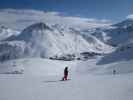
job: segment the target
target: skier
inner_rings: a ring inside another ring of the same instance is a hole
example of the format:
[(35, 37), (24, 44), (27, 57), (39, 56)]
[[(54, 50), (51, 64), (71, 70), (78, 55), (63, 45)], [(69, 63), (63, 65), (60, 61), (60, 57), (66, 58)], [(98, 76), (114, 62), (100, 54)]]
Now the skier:
[(64, 80), (68, 80), (68, 67), (65, 67), (64, 72), (64, 77), (62, 78), (63, 82)]
[(114, 68), (113, 73), (114, 76), (116, 74), (116, 70)]

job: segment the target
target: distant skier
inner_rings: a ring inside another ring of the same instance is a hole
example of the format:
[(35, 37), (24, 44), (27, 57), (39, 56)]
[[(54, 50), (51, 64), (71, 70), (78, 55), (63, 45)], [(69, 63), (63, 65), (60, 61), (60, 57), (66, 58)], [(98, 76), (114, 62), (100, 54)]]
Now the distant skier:
[(113, 73), (114, 76), (116, 74), (116, 70), (114, 68)]
[(62, 78), (63, 82), (64, 80), (68, 80), (68, 67), (65, 67), (64, 72), (64, 77)]

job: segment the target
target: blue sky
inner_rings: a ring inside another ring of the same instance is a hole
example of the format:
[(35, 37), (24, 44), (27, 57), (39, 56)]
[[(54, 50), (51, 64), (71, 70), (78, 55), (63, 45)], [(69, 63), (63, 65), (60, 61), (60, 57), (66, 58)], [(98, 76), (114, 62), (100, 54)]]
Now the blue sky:
[(0, 9), (7, 8), (24, 9), (34, 9), (48, 11), (57, 11), (62, 13), (62, 14), (74, 16), (78, 16), (92, 18), (101, 19), (105, 19), (109, 20), (116, 21), (124, 20), (126, 16), (133, 13), (133, 0), (0, 0)]

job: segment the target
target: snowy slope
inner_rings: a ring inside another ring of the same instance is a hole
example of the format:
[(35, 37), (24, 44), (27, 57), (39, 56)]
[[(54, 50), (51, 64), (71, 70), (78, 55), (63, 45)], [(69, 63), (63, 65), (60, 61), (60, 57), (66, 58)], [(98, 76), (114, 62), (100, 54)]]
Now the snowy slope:
[[(40, 76), (38, 77), (43, 76), (61, 76), (63, 75), (63, 71), (66, 66), (69, 66), (69, 68), (73, 67), (75, 64), (74, 62), (70, 61), (69, 62), (65, 61), (50, 60), (46, 59), (38, 58), (23, 58), (25, 59), (20, 59), (7, 61), (2, 63), (0, 63), (0, 74), (25, 74), (29, 76), (35, 76), (33, 77)], [(17, 73), (14, 72), (19, 72)]]
[[(66, 82), (60, 82), (58, 78), (60, 77), (40, 77), (34, 78), (36, 77), (16, 76), (12, 76), (8, 75), (6, 76), (0, 76), (0, 94), (1, 92), (0, 98), (3, 100), (43, 100), (41, 99), (50, 100), (89, 100), (87, 99), (96, 100), (132, 100), (133, 96), (133, 89), (132, 85), (133, 83), (132, 79), (133, 77), (132, 75), (118, 76), (102, 76), (104, 77), (98, 76), (91, 76), (79, 77), (76, 79), (71, 80)], [(18, 91), (19, 89), (19, 93)], [(17, 92), (17, 96), (16, 94)]]
[(127, 19), (121, 22), (110, 26), (110, 28), (107, 28), (109, 27), (103, 29), (99, 29), (92, 33), (92, 34), (101, 40), (106, 43), (114, 46), (121, 45), (124, 43), (128, 42), (129, 41), (133, 40), (133, 33), (132, 35), (133, 31), (133, 19)]
[(21, 41), (9, 41), (11, 42), (7, 41), (2, 41), (4, 42), (0, 42), (0, 61), (11, 60), (9, 59), (14, 59), (22, 57), (24, 57), (24, 52), (26, 47), (27, 48), (25, 43)]
[(102, 41), (108, 44), (112, 45), (116, 47), (116, 50), (113, 52), (109, 54), (104, 56), (97, 64), (102, 65), (106, 64), (115, 63), (123, 61), (129, 61), (133, 59), (133, 52), (132, 54), (133, 48), (133, 19), (129, 18), (131, 19), (126, 19), (126, 20), (116, 24), (112, 25), (110, 28), (106, 29), (98, 29), (97, 32), (93, 33), (92, 34), (94, 35)]
[(9, 37), (13, 35), (18, 35), (19, 33), (19, 31), (16, 31), (6, 27), (2, 25), (0, 25), (0, 41), (3, 40), (4, 40)]
[[(133, 77), (132, 75), (118, 76), (102, 76), (104, 77), (98, 76), (90, 76), (78, 77), (77, 79), (73, 79), (69, 81), (65, 82), (60, 82), (59, 79), (61, 77), (40, 77), (34, 78), (36, 77), (20, 76), (3, 75), (1, 76), (0, 77), (0, 94), (1, 92), (0, 98), (3, 100), (43, 100), (41, 99), (50, 100), (89, 100), (87, 99), (96, 100), (132, 100), (133, 96), (133, 89), (132, 85), (133, 83), (132, 79)], [(19, 93), (18, 91), (19, 89)], [(17, 92), (17, 96), (16, 94)]]
[[(8, 61), (1, 63), (0, 64), (0, 72), (1, 74), (5, 73), (10, 74), (21, 74), (29, 76), (39, 77), (46, 76), (57, 76), (62, 77), (64, 68), (67, 66), (68, 66), (69, 70), (69, 78), (71, 78), (76, 76), (97, 75), (111, 75), (113, 74), (113, 70), (116, 70), (116, 74), (120, 75), (133, 73), (133, 66), (132, 68), (133, 61), (132, 59), (128, 60), (123, 60), (109, 63), (107, 62), (108, 58), (105, 59), (104, 62), (101, 63), (101, 57), (99, 58), (99, 57), (94, 59), (90, 59), (86, 61), (67, 61), (53, 60), (38, 58), (28, 58), (13, 60)], [(114, 55), (112, 59), (116, 59), (117, 60)], [(104, 63), (105, 62), (107, 63)]]
[(105, 64), (116, 62), (124, 61), (128, 61), (133, 59), (133, 55), (132, 50), (133, 52), (133, 42), (128, 42), (130, 43), (126, 43), (120, 46), (116, 49), (117, 50), (103, 57), (101, 61), (100, 60), (98, 64), (102, 64), (100, 65)]
[[(50, 60), (37, 58), (35, 59), (31, 58), (31, 59), (27, 58), (29, 59), (23, 59), (8, 61), (1, 64), (0, 68), (3, 68), (8, 67), (8, 73), (9, 74), (0, 74), (0, 98), (3, 100), (35, 100), (40, 100), (44, 99), (49, 100), (55, 99), (60, 100), (76, 100), (89, 100), (87, 99), (96, 100), (132, 100), (133, 96), (133, 88), (132, 86), (133, 82), (132, 77), (133, 79), (133, 74), (129, 74), (131, 70), (131, 67), (133, 70), (132, 64), (133, 61), (126, 62), (114, 64), (110, 64), (106, 66), (97, 66), (95, 62), (97, 61), (95, 59), (86, 61), (78, 61), (74, 62), (72, 61), (67, 62)], [(63, 70), (65, 66), (69, 66), (69, 71), (70, 73), (68, 77), (72, 79), (65, 82), (66, 81), (58, 81), (62, 78), (63, 74)], [(19, 74), (10, 74), (9, 71), (11, 71), (20, 72), (24, 70), (23, 74), (17, 73)], [(114, 67), (117, 71), (116, 73), (120, 75), (112, 75), (112, 71)], [(131, 63), (130, 67), (123, 68), (125, 67), (123, 66), (129, 66)], [(14, 68), (10, 69), (12, 66)], [(11, 65), (10, 66), (10, 68), (7, 66)], [(2, 70), (5, 71), (4, 69)], [(105, 75), (100, 75), (103, 74)]]

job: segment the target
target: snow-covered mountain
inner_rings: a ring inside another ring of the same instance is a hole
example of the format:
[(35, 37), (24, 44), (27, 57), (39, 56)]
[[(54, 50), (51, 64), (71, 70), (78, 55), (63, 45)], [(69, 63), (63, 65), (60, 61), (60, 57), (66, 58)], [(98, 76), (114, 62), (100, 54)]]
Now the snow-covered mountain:
[(117, 62), (125, 61), (133, 59), (133, 52), (132, 54), (133, 48), (133, 19), (127, 19), (119, 23), (112, 25), (109, 27), (102, 29), (98, 29), (93, 33), (91, 34), (95, 36), (105, 43), (116, 47), (117, 49), (113, 52), (103, 57), (98, 63), (99, 64), (107, 64)]
[(97, 64), (102, 65), (112, 63), (120, 62), (125, 61), (129, 61), (133, 59), (133, 52), (132, 54), (133, 48), (133, 42), (131, 43), (124, 44), (120, 46), (116, 49), (117, 50), (103, 57)]
[(21, 32), (14, 30), (13, 30), (3, 25), (0, 25), (0, 41), (5, 39), (13, 35), (17, 35)]
[(102, 29), (97, 29), (95, 32), (91, 33), (101, 40), (106, 43), (114, 46), (121, 45), (124, 43), (124, 44), (129, 41), (133, 40), (133, 19), (127, 19), (119, 23), (112, 25), (109, 27)]
[[(69, 54), (81, 53), (86, 52), (103, 53), (107, 53), (112, 51), (113, 49), (112, 47), (103, 43), (92, 35), (88, 35), (86, 36), (66, 28), (62, 29), (62, 30), (54, 26), (49, 26), (43, 23), (36, 23), (24, 29), (19, 35), (15, 36), (14, 35), (6, 39), (4, 43), (3, 41), (0, 46), (2, 48), (1, 51), (1, 59), (3, 59), (3, 57), (5, 54), (9, 56), (8, 59), (9, 58), (17, 58), (26, 56), (35, 57), (43, 57), (47, 58), (55, 56), (61, 56)], [(9, 48), (8, 49), (6, 52), (5, 48)], [(10, 45), (13, 44), (14, 42), (14, 45)], [(10, 56), (11, 54), (13, 57)], [(6, 46), (5, 44), (6, 41)], [(3, 46), (4, 44), (4, 48)], [(15, 48), (14, 46), (15, 44)], [(18, 51), (20, 52), (17, 52)]]
[[(106, 23), (102, 23), (95, 20), (83, 18), (75, 17), (61, 16), (57, 13), (52, 12), (50, 13), (39, 11), (23, 10), (25, 11), (17, 10), (2, 10), (0, 13), (2, 15), (2, 19), (1, 22), (5, 17), (7, 15), (12, 16), (12, 22), (9, 21), (8, 26), (12, 26), (11, 23), (17, 22), (15, 25), (20, 27), (17, 29), (23, 29), (23, 31), (19, 34), (13, 31), (6, 32), (2, 31), (1, 33), (3, 34), (0, 39), (4, 41), (0, 43), (1, 52), (0, 53), (0, 59), (8, 59), (24, 57), (43, 57), (47, 58), (52, 57), (79, 54), (91, 52), (89, 53), (103, 53), (111, 53), (110, 55), (119, 51), (118, 49), (122, 48), (123, 47), (128, 47), (127, 43), (128, 44), (132, 44), (133, 38), (133, 19), (126, 19), (126, 20), (119, 23), (118, 24), (110, 25)], [(108, 45), (116, 46), (117, 50), (116, 51), (110, 46)], [(12, 30), (7, 28), (6, 28), (2, 27), (3, 30)], [(18, 13), (23, 15), (20, 17), (18, 17)], [(34, 17), (29, 16), (31, 13)], [(18, 21), (20, 24), (18, 26)], [(40, 22), (41, 20), (41, 23), (37, 23)], [(25, 26), (26, 28), (23, 27)]]

